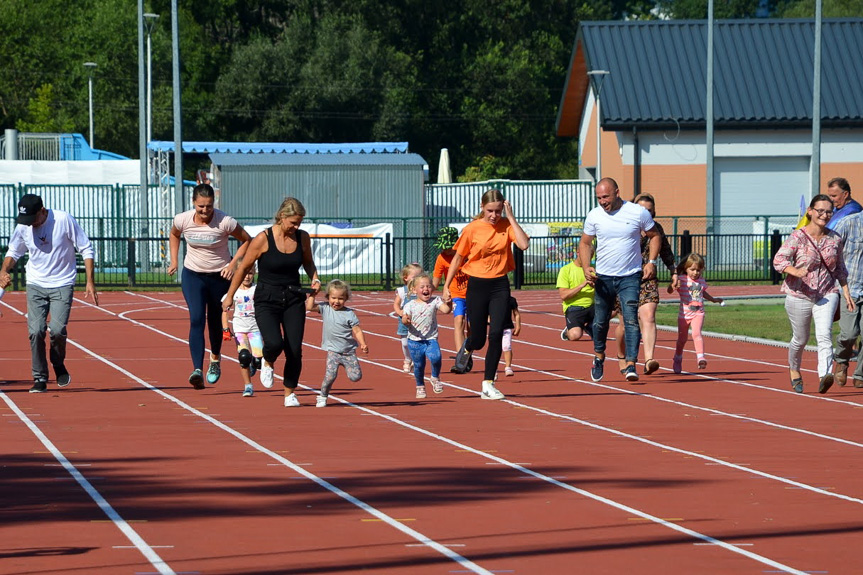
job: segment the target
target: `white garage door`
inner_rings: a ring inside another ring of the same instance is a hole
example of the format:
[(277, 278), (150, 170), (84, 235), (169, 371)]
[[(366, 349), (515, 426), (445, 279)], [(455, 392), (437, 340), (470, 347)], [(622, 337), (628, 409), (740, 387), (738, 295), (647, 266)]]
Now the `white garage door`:
[(714, 166), (715, 170), (714, 191), (719, 201), (717, 215), (728, 216), (784, 215), (797, 213), (801, 195), (809, 196), (809, 157), (784, 157), (782, 158), (716, 158)]
[[(738, 158), (716, 158), (715, 164), (714, 192), (716, 196), (717, 215), (722, 216), (715, 230), (721, 234), (753, 234), (754, 216), (769, 216), (798, 214), (801, 195), (808, 198), (810, 194), (809, 157), (753, 158)], [(763, 257), (763, 241), (726, 238), (722, 246), (717, 245), (711, 246), (711, 260), (716, 264), (733, 267), (742, 263), (748, 264)], [(748, 216), (743, 218), (729, 218), (725, 216)]]

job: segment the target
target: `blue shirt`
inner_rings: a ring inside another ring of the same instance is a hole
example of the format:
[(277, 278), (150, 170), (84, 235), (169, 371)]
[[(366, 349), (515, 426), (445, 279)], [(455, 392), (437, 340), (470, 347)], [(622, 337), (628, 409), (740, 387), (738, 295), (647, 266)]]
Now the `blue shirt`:
[(858, 213), (863, 212), (863, 206), (855, 200), (851, 199), (842, 208), (835, 210), (833, 215), (825, 227), (831, 230), (835, 230), (840, 221), (848, 216)]
[(863, 213), (859, 212), (842, 219), (835, 231), (841, 237), (843, 249), (842, 254), (848, 274), (847, 279), (851, 297), (856, 300), (863, 298)]

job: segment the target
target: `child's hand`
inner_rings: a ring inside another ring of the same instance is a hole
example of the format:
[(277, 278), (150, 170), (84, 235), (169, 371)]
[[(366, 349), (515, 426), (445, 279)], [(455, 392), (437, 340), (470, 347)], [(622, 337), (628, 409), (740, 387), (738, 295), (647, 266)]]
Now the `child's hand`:
[(403, 313), (402, 316), (402, 323), (405, 325), (411, 325), (411, 317), (408, 313)]
[(366, 355), (370, 354), (369, 353), (369, 349), (368, 345), (364, 344), (360, 346), (359, 346), (362, 353)]
[(671, 294), (672, 293), (674, 292), (674, 289), (672, 285), (670, 283), (667, 288), (667, 293)]
[(231, 340), (233, 336), (230, 329), (228, 328), (223, 328), (223, 330), (222, 337), (223, 341), (229, 341)]

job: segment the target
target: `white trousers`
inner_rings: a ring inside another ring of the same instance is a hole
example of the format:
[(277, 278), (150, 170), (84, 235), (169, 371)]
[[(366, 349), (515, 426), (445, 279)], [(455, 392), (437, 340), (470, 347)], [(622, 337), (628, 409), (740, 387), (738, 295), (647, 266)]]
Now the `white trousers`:
[(819, 379), (831, 371), (833, 362), (832, 331), (833, 316), (839, 301), (839, 293), (831, 293), (814, 302), (807, 299), (786, 295), (785, 306), (792, 328), (792, 337), (789, 348), (789, 368), (794, 371), (800, 371), (803, 352), (809, 338), (811, 325), (813, 318), (815, 325), (815, 332), (818, 351), (818, 373)]

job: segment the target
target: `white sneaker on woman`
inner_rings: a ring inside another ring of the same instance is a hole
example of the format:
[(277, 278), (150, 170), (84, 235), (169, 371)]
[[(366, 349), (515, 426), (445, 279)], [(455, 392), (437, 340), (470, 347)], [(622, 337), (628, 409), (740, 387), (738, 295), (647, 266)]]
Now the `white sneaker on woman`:
[(482, 382), (482, 392), (481, 397), (484, 399), (497, 400), (501, 400), (505, 398), (505, 395), (495, 387), (494, 381), (486, 380)]
[(263, 386), (268, 389), (272, 388), (274, 379), (274, 368), (264, 361), (261, 368), (260, 373), (260, 381)]
[(284, 402), (284, 407), (299, 407), (300, 403), (298, 399), (294, 393), (292, 393), (285, 397)]

